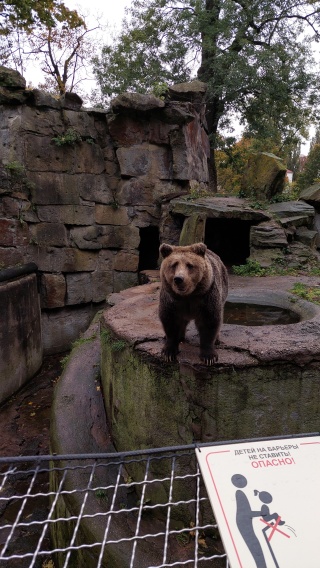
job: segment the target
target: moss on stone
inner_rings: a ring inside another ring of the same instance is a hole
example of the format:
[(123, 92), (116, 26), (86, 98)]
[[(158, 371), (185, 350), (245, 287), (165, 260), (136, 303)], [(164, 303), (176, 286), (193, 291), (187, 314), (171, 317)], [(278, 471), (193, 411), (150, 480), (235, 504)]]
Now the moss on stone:
[[(141, 352), (138, 347), (128, 344), (120, 351), (112, 350), (112, 341), (104, 341), (102, 347), (102, 382), (107, 414), (113, 440), (118, 451), (136, 450), (148, 448), (158, 448), (192, 443), (194, 437), (202, 442), (260, 437), (303, 432), (306, 421), (305, 412), (300, 403), (301, 399), (308, 400), (309, 416), (307, 421), (309, 431), (318, 430), (318, 411), (311, 402), (308, 394), (312, 384), (313, 392), (316, 387), (315, 381), (319, 371), (318, 367), (302, 380), (302, 369), (296, 365), (289, 363), (259, 364), (245, 368), (223, 367), (216, 366), (208, 370), (196, 370), (190, 367), (175, 365), (163, 365), (162, 361)], [(145, 496), (153, 503), (165, 503), (168, 497), (168, 486), (162, 482)], [(152, 464), (151, 476), (171, 474), (168, 462), (160, 461)], [(144, 470), (134, 464), (129, 466), (130, 476), (136, 480), (143, 480)], [(176, 498), (185, 497), (188, 487), (182, 482), (177, 489)], [(175, 511), (177, 521), (188, 519), (189, 512), (183, 509)], [(182, 476), (190, 470), (190, 457), (180, 467)], [(318, 391), (312, 398), (319, 400), (320, 388), (318, 383)]]

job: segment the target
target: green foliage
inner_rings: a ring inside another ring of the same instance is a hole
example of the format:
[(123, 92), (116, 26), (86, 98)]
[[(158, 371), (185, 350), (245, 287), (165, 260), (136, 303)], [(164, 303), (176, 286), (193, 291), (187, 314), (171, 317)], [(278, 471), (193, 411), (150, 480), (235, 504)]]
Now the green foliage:
[(94, 71), (104, 96), (109, 97), (124, 91), (149, 92), (155, 83), (181, 82), (189, 79), (198, 67), (198, 78), (208, 84), (207, 101), (209, 127), (214, 145), (218, 127), (230, 124), (234, 112), (240, 113), (242, 121), (248, 124), (250, 135), (260, 138), (276, 139), (278, 148), (294, 144), (305, 132), (312, 110), (316, 109), (319, 98), (319, 74), (313, 60), (308, 32), (314, 34), (319, 26), (320, 3), (316, 1), (300, 0), (294, 3), (289, 0), (240, 2), (233, 0), (223, 0), (216, 2), (209, 0), (133, 0), (120, 34), (112, 43), (104, 47), (100, 56), (94, 59)]
[[(264, 86), (263, 90), (253, 97), (247, 99), (242, 106), (243, 118), (247, 125), (245, 134), (250, 137), (259, 140), (263, 143), (268, 139), (271, 143), (270, 151), (285, 159), (299, 143), (301, 136), (307, 136), (308, 128), (312, 115), (312, 109), (319, 99), (318, 94), (310, 83), (310, 75), (306, 63), (312, 56), (309, 50), (309, 46), (301, 45), (300, 49), (293, 41), (281, 46), (281, 35), (275, 47), (274, 57), (265, 62), (262, 81)], [(314, 76), (317, 85), (319, 81), (319, 77)], [(271, 47), (270, 57), (274, 49)], [(264, 151), (268, 150), (264, 146)]]
[[(190, 76), (190, 70), (185, 60), (185, 55), (188, 50), (189, 39), (187, 35), (185, 10), (176, 10), (166, 6), (167, 2), (162, 0), (134, 0), (130, 9), (130, 18), (123, 21), (123, 28), (118, 38), (114, 38), (112, 44), (104, 46), (100, 57), (93, 58), (94, 71), (101, 89), (102, 95), (107, 99), (122, 92), (131, 91), (144, 93), (153, 92), (160, 85), (161, 93), (166, 83), (186, 81)], [(183, 4), (187, 4), (184, 0)]]
[(110, 202), (110, 204), (113, 210), (116, 211), (118, 208), (119, 210), (119, 204), (116, 200), (115, 198), (114, 200)]
[(314, 276), (320, 276), (320, 266), (317, 261), (311, 260), (308, 264), (292, 267), (287, 261), (286, 257), (279, 256), (269, 267), (262, 267), (258, 261), (249, 258), (244, 265), (236, 265), (232, 266), (232, 272), (239, 276), (255, 276), (259, 277), (270, 276), (284, 276), (288, 275), (293, 276), (299, 275)]
[(188, 195), (186, 196), (186, 200), (193, 200), (201, 198), (211, 196), (209, 195), (213, 195), (208, 191), (206, 186), (200, 183), (195, 180), (191, 180), (190, 183), (190, 189)]
[(83, 21), (75, 10), (70, 10), (64, 3), (59, 0), (0, 0), (0, 35), (7, 36), (15, 29), (25, 30), (28, 34), (41, 25), (45, 25), (50, 27), (54, 27), (59, 23), (65, 23), (72, 27), (76, 27), (82, 24)]
[(24, 166), (17, 161), (13, 161), (4, 165), (4, 168), (9, 174), (12, 178), (21, 178), (24, 174), (25, 176), (25, 170)]
[(298, 175), (297, 181), (297, 185), (300, 190), (304, 189), (316, 182), (320, 182), (320, 144), (316, 142), (310, 150), (309, 154), (306, 161), (303, 171)]
[(267, 208), (268, 206), (268, 202), (266, 201), (253, 200), (249, 202), (249, 204), (252, 209), (259, 210), (263, 210)]
[(95, 496), (100, 500), (104, 500), (104, 501), (108, 502), (108, 495), (106, 490), (102, 489), (97, 489), (95, 492)]
[(215, 155), (217, 171), (218, 185), (220, 190), (229, 194), (233, 194), (242, 197), (241, 192), (241, 179), (253, 147), (253, 141), (247, 138), (243, 138), (239, 141), (237, 141), (233, 138), (219, 136), (217, 140), (218, 146)]
[[(219, 191), (229, 194), (237, 195), (239, 197), (247, 197), (249, 192), (243, 192), (241, 188), (241, 181), (250, 156), (256, 152), (269, 152), (273, 154), (279, 154), (285, 162), (287, 158), (289, 161), (295, 153), (296, 147), (292, 147), (287, 155), (283, 148), (279, 153), (276, 144), (276, 140), (252, 138), (245, 135), (238, 141), (231, 137), (226, 137), (218, 136), (217, 141), (218, 146), (215, 152), (218, 182)], [(283, 192), (270, 200), (271, 203), (285, 201), (296, 200), (299, 196), (300, 191), (296, 183), (295, 181), (291, 184), (287, 183)], [(258, 208), (265, 208), (266, 205), (258, 204)]]
[(102, 343), (103, 342), (110, 345), (112, 351), (116, 352), (120, 352), (126, 348), (127, 344), (125, 340), (115, 338), (109, 329), (103, 329), (100, 335)]
[(76, 85), (79, 93), (79, 83), (87, 76), (86, 69), (96, 51), (95, 40), (88, 41), (87, 36), (92, 30), (88, 29), (84, 20), (75, 10), (71, 10), (60, 0), (0, 0), (0, 64), (18, 70), (23, 75), (27, 66), (37, 67), (44, 75), (38, 87), (59, 97), (67, 91), (73, 91)]
[(261, 267), (261, 265), (256, 261), (248, 259), (244, 265), (232, 266), (232, 269), (233, 273), (239, 276), (265, 276), (266, 274), (266, 269)]
[(60, 360), (60, 361), (62, 369), (63, 370), (65, 369), (70, 359), (70, 354), (69, 354), (65, 356)]
[(75, 340), (72, 344), (71, 349), (74, 349), (82, 345), (90, 342), (96, 339), (96, 334), (91, 335), (93, 336), (87, 337), (82, 337)]
[(180, 546), (185, 547), (183, 546), (187, 546), (190, 540), (190, 534), (191, 533), (187, 532), (176, 533), (176, 539)]
[(120, 352), (124, 350), (126, 348), (127, 344), (125, 340), (120, 340), (120, 339), (118, 340), (114, 340), (111, 344), (111, 350), (115, 352)]
[(85, 337), (81, 337), (77, 339), (72, 343), (71, 347), (71, 351), (64, 357), (60, 360), (61, 365), (63, 370), (65, 369), (70, 359), (72, 350), (75, 349), (80, 346), (90, 342), (97, 338), (95, 333), (91, 336), (86, 338)]
[(293, 285), (293, 286), (290, 292), (308, 301), (318, 304), (320, 304), (320, 286), (309, 286), (303, 283), (298, 282)]
[(312, 276), (320, 276), (320, 267), (317, 263), (317, 265), (311, 266), (310, 270), (309, 271), (309, 275)]
[(102, 329), (100, 335), (101, 341), (106, 344), (111, 343), (112, 337), (110, 330), (106, 329)]
[(270, 199), (270, 203), (277, 203), (289, 201), (294, 201), (299, 199), (300, 192), (299, 188), (295, 182), (294, 181), (291, 185), (287, 184), (283, 192), (277, 195)]
[(14, 191), (22, 191), (26, 190), (29, 191), (34, 188), (34, 183), (28, 180), (25, 168), (20, 162), (16, 161), (12, 161), (7, 163), (0, 166), (0, 176), (3, 180), (2, 184), (3, 186), (1, 193), (10, 193)]
[(73, 128), (69, 128), (63, 135), (60, 135), (51, 139), (57, 146), (72, 146), (82, 141), (81, 135), (74, 129)]
[(158, 82), (152, 86), (152, 94), (153, 94), (157, 97), (162, 98), (160, 99), (165, 99), (166, 96), (169, 88), (167, 83), (163, 82)]

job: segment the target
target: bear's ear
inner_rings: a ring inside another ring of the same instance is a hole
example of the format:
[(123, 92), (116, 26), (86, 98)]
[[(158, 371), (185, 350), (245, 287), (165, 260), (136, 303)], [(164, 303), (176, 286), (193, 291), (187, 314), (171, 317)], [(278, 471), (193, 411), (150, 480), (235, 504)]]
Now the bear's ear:
[(196, 254), (200, 256), (204, 256), (206, 252), (207, 248), (207, 247), (204, 243), (198, 242), (200, 243), (196, 243), (190, 246), (190, 250)]
[(163, 257), (164, 258), (165, 258), (170, 255), (173, 251), (173, 247), (171, 245), (164, 243), (160, 246), (160, 248), (159, 250)]

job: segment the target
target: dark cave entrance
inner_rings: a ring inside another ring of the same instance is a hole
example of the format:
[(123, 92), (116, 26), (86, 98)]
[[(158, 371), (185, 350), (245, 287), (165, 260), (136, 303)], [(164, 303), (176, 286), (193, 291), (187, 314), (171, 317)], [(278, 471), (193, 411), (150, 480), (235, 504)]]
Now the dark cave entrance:
[(221, 259), (228, 268), (234, 265), (244, 264), (250, 253), (250, 228), (253, 224), (252, 221), (247, 221), (236, 219), (227, 219), (223, 218), (215, 219), (209, 218), (206, 220), (205, 235), (204, 241), (208, 248), (220, 256)]
[(155, 226), (147, 226), (149, 227), (140, 228), (140, 244), (138, 249), (139, 251), (139, 260), (138, 271), (147, 270), (154, 270), (158, 268), (159, 250), (160, 243), (159, 234), (159, 228)]

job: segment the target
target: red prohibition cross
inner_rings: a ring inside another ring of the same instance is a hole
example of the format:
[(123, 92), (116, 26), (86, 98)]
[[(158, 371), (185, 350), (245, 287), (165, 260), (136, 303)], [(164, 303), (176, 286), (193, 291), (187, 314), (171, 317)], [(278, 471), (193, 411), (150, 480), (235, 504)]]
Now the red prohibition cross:
[(276, 521), (275, 524), (268, 523), (268, 522), (263, 519), (260, 519), (264, 524), (269, 525), (267, 526), (273, 529), (268, 537), (268, 541), (270, 542), (272, 537), (275, 532), (276, 531), (280, 533), (285, 536), (285, 537), (290, 538), (290, 535), (287, 534), (278, 528), (278, 526), (281, 520), (281, 518), (282, 517), (278, 516)]

